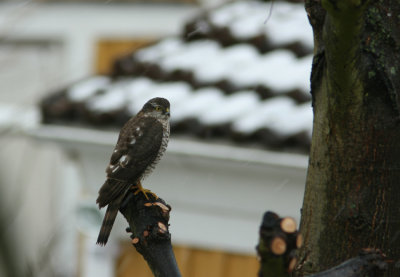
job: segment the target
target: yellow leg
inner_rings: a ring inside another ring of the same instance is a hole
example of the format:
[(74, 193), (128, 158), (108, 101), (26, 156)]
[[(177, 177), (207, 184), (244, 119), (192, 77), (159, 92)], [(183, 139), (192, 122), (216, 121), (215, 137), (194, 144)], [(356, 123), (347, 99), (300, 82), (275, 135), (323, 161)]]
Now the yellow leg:
[(135, 190), (134, 195), (136, 195), (140, 193), (141, 192), (143, 193), (147, 200), (149, 200), (148, 195), (147, 197), (147, 193), (149, 193), (153, 195), (157, 200), (158, 198), (158, 196), (154, 193), (147, 189), (144, 189), (142, 186), (140, 181), (138, 181), (137, 184), (132, 186), (131, 188), (136, 189), (136, 192)]

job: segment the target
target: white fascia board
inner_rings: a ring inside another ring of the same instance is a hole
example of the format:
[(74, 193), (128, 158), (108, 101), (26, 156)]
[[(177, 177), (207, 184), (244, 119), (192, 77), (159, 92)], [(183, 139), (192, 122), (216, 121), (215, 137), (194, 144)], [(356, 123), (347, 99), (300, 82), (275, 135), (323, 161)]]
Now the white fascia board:
[[(166, 152), (177, 155), (195, 156), (220, 160), (227, 160), (250, 163), (270, 165), (291, 168), (306, 169), (308, 164), (308, 156), (302, 154), (288, 153), (241, 147), (223, 144), (215, 144), (192, 139), (176, 138), (172, 137)], [(117, 140), (118, 133), (114, 131), (106, 131), (93, 129), (74, 127), (70, 127), (54, 125), (42, 125), (36, 129), (26, 130), (32, 137), (52, 141), (63, 143), (66, 147), (74, 147), (78, 145), (93, 146), (99, 146), (114, 147)]]

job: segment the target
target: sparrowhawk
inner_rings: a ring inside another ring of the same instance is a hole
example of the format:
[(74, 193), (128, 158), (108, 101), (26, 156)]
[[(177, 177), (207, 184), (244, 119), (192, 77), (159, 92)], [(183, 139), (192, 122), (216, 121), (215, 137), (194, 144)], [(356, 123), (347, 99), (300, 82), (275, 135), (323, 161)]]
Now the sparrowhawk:
[(147, 197), (148, 190), (143, 189), (141, 182), (144, 178), (150, 174), (164, 153), (168, 144), (170, 129), (169, 125), (170, 111), (170, 105), (169, 101), (163, 98), (153, 98), (146, 103), (137, 115), (128, 120), (121, 129), (117, 143), (111, 156), (109, 164), (106, 169), (107, 177), (105, 182), (99, 190), (99, 195), (96, 201), (100, 208), (104, 207), (108, 205), (106, 212), (96, 244), (104, 245), (106, 244), (118, 211), (123, 200), (128, 191), (133, 187), (136, 189), (135, 194), (141, 192)]

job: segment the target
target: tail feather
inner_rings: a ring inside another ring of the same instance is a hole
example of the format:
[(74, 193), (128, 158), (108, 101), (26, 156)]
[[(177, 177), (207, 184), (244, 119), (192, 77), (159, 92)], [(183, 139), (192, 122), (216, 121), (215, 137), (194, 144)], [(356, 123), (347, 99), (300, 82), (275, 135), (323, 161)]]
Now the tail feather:
[(99, 205), (99, 209), (107, 205), (126, 192), (129, 188), (132, 185), (128, 182), (118, 180), (109, 178), (107, 178), (105, 182), (100, 189), (98, 197), (96, 201)]
[(125, 193), (124, 192), (121, 196), (109, 203), (102, 224), (98, 237), (96, 245), (97, 244), (98, 244), (102, 246), (106, 245), (107, 242), (109, 237), (115, 220), (122, 201), (125, 195)]

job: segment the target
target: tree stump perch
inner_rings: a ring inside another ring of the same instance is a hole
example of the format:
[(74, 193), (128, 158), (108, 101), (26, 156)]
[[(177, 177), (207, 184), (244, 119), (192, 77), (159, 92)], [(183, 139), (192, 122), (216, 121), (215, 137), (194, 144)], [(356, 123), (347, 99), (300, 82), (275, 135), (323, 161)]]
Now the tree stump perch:
[(131, 233), (132, 244), (140, 254), (144, 257), (155, 277), (182, 277), (177, 265), (171, 242), (171, 235), (168, 228), (169, 224), (169, 215), (171, 208), (163, 199), (154, 197), (150, 193), (148, 201), (142, 193), (135, 195), (131, 191), (125, 198), (121, 206), (120, 211), (125, 217), (129, 224), (127, 231)]

